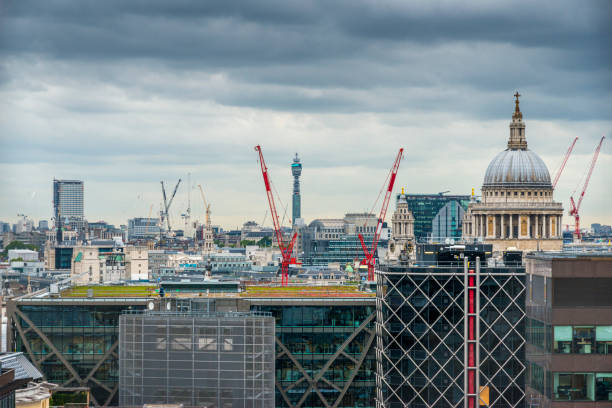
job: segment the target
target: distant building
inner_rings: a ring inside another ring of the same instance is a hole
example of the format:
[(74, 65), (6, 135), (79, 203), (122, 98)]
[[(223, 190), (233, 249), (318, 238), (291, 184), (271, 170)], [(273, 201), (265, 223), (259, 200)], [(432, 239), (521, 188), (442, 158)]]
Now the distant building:
[(403, 187), (401, 194), (397, 196), (396, 207), (392, 217), (391, 239), (390, 237), (387, 253), (387, 259), (391, 261), (397, 260), (402, 252), (410, 254), (414, 251), (415, 240), (414, 229), (415, 220), (408, 203), (406, 193), (405, 195)]
[(39, 220), (38, 227), (38, 228), (40, 231), (44, 231), (49, 229), (49, 222), (46, 220)]
[(462, 234), (462, 222), (465, 210), (466, 210), (470, 201), (470, 195), (423, 194), (409, 194), (403, 194), (408, 205), (408, 209), (414, 218), (414, 237), (417, 242), (438, 242), (442, 241), (446, 238), (461, 238)]
[(24, 261), (38, 261), (38, 252), (26, 249), (9, 249), (8, 252), (8, 259), (9, 261), (20, 258)]
[(527, 147), (524, 124), (517, 93), (514, 111), (510, 125), (510, 134), (506, 149), (499, 153), (490, 163), (486, 171), (482, 188), (482, 202), (471, 202), (465, 215), (463, 233), (464, 237), (471, 239), (480, 239), (492, 244), (495, 252), (501, 252), (512, 246), (524, 251), (541, 250), (561, 250), (563, 243), (561, 229), (563, 211), (562, 204), (553, 200), (554, 191), (548, 170), (541, 158)]
[(4, 222), (0, 222), (0, 233), (4, 233), (11, 232), (11, 224), (9, 223)]
[(160, 232), (159, 221), (157, 218), (134, 218), (128, 220), (128, 240), (147, 239), (156, 238), (160, 236)]
[[(313, 221), (305, 228), (301, 230), (301, 246), (303, 250), (302, 261), (306, 265), (326, 266), (330, 263), (339, 263), (343, 265), (365, 257), (358, 234), (362, 234), (366, 245), (370, 248), (373, 237), (378, 221), (376, 215), (365, 213), (347, 213), (343, 219), (317, 219)], [(379, 243), (379, 247), (386, 246), (386, 243)], [(376, 252), (375, 257), (379, 257)]]
[(18, 234), (26, 232), (31, 232), (34, 228), (34, 224), (33, 220), (30, 219), (25, 216), (21, 216), (16, 225), (15, 229), (15, 233)]
[(540, 402), (541, 408), (570, 407), (607, 407), (612, 405), (612, 254), (585, 251), (578, 253), (535, 253), (527, 256), (526, 267), (528, 285), (526, 302), (527, 318), (527, 395)]
[(122, 230), (104, 221), (100, 221), (96, 222), (86, 223), (87, 227), (87, 239), (92, 240), (111, 240), (117, 237), (123, 237)]
[[(129, 259), (126, 259), (126, 248), (117, 245), (116, 241), (101, 241), (85, 246), (77, 246), (73, 248), (71, 267), (71, 275), (75, 283), (80, 285), (97, 284), (108, 282), (117, 282), (131, 280), (131, 273), (134, 273), (136, 280), (140, 279), (146, 272), (148, 277), (148, 256), (145, 251), (134, 249), (130, 249), (132, 258), (134, 256), (135, 263), (134, 267), (128, 267)], [(57, 246), (56, 251), (61, 248)]]
[(593, 223), (595, 224), (591, 224), (591, 228), (594, 235), (601, 236), (608, 236), (612, 235), (612, 226), (608, 225), (604, 225), (597, 223)]
[(54, 213), (56, 228), (59, 226), (70, 225), (74, 230), (81, 231), (84, 229), (84, 186), (83, 181), (77, 180), (61, 180), (53, 179), (53, 199)]
[(126, 280), (149, 280), (148, 263), (148, 250), (142, 248), (128, 247), (124, 249), (126, 254), (125, 260), (126, 264), (125, 268), (126, 270)]

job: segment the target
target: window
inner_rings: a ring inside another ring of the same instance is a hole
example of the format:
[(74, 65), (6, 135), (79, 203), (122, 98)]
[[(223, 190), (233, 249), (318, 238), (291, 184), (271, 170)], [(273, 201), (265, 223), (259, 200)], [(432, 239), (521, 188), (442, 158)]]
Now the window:
[(595, 393), (594, 374), (592, 373), (554, 373), (553, 378), (553, 391), (554, 393), (553, 398), (556, 400), (566, 400), (570, 401), (577, 400), (594, 400)]
[(554, 353), (563, 353), (567, 354), (571, 353), (572, 335), (572, 326), (554, 326)]
[(595, 336), (595, 326), (575, 326), (573, 329), (574, 352), (580, 354), (590, 354), (594, 352), (593, 348), (594, 344)]
[(612, 326), (596, 326), (596, 335), (597, 353), (604, 354), (612, 354)]
[(597, 401), (612, 401), (612, 373), (595, 373), (595, 395)]

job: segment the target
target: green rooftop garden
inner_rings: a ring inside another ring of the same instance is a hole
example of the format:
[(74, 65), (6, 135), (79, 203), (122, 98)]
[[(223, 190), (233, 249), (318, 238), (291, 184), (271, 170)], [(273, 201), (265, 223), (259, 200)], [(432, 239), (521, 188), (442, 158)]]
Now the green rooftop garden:
[(93, 297), (152, 297), (157, 296), (157, 286), (153, 285), (118, 286), (103, 286), (92, 285), (88, 286), (76, 286), (62, 291), (61, 296), (64, 297), (88, 297), (88, 290), (93, 289)]

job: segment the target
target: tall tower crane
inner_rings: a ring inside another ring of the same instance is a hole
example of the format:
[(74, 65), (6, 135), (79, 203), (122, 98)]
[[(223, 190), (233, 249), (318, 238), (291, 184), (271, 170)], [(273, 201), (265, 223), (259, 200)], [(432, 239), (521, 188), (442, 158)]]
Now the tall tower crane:
[(202, 186), (200, 185), (198, 185), (203, 202), (205, 207), (206, 215), (206, 225), (210, 224), (210, 204), (208, 204), (205, 198), (205, 197)]
[(277, 212), (271, 187), (271, 183), (268, 171), (262, 152), (260, 145), (256, 145), (254, 150), (258, 152), (260, 165), (265, 187), (276, 237), (282, 258), (281, 263), (281, 282), (282, 286), (286, 286), (288, 283), (288, 267), (291, 260), (291, 256), (297, 235), (295, 231), (289, 243), (286, 246), (283, 241), (283, 236), (279, 218)]
[(359, 233), (359, 237), (365, 257), (365, 261), (368, 267), (368, 280), (370, 281), (374, 280), (375, 259), (374, 256), (376, 252), (378, 243), (382, 229), (382, 225), (384, 221), (395, 181), (400, 162), (401, 162), (403, 152), (403, 148), (400, 148), (394, 163), (388, 176), (389, 182), (382, 205), (371, 247), (371, 250), (368, 249), (361, 233)]
[(573, 196), (578, 188), (573, 192), (570, 198), (570, 208), (569, 215), (573, 216), (575, 220), (575, 230), (574, 235), (575, 239), (579, 240), (581, 239), (580, 226), (580, 218), (579, 213), (580, 207), (582, 202), (587, 188), (596, 162), (603, 142), (606, 136), (602, 136), (599, 143), (596, 148), (593, 157), (582, 189), (580, 195), (578, 199), (578, 203), (576, 204)]
[(572, 143), (568, 149), (560, 166), (558, 170), (557, 171), (552, 184), (553, 188), (554, 189), (560, 177), (569, 158), (578, 139), (576, 136)]
[(205, 209), (206, 213), (206, 217), (205, 224), (203, 230), (203, 247), (204, 251), (208, 253), (212, 251), (214, 246), (214, 239), (212, 229), (210, 214), (211, 213), (210, 208), (210, 204), (206, 201), (202, 186), (198, 185), (203, 202)]
[(180, 177), (175, 187), (171, 197), (169, 201), (167, 201), (167, 198), (164, 183), (165, 182), (161, 181), (161, 185), (162, 189), (164, 206), (161, 216), (161, 222), (163, 225), (164, 217), (167, 224), (167, 228), (168, 232), (171, 232), (171, 228), (169, 214), (169, 210), (173, 200), (177, 192), (178, 187), (181, 182)]

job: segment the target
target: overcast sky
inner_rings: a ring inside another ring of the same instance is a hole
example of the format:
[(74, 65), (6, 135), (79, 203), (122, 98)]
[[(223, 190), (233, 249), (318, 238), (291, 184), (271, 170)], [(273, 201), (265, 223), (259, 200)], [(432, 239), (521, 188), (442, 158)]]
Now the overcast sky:
[(289, 166), (296, 151), (302, 159), (302, 214), (307, 222), (319, 217), (341, 217), (346, 212), (370, 209), (400, 146), (406, 149), (396, 185), (414, 193), (450, 192), (468, 195), (473, 186), (479, 191), (488, 162), (507, 145), (514, 92), (519, 89), (529, 147), (541, 156), (553, 174), (574, 136), (581, 137), (554, 194), (568, 208), (568, 198), (587, 169), (599, 137), (607, 135), (582, 208), (582, 225), (598, 222), (612, 224), (612, 3), (608, 1), (473, 1), (458, 8), (450, 1), (198, 1), (1, 0), (0, 11), (0, 220), (15, 222), (20, 212), (36, 220), (52, 218), (52, 178), (82, 179), (85, 183), (85, 213), (88, 220), (125, 224), (128, 218), (159, 212), (161, 199), (160, 179), (171, 185), (184, 178), (172, 211), (175, 225), (181, 225), (179, 214), (187, 209), (187, 174), (191, 171), (193, 213), (200, 219), (204, 211), (196, 185), (201, 183), (212, 206), (212, 222), (231, 229), (251, 219), (261, 223), (268, 208), (254, 146), (261, 144), (274, 183), (290, 216), (292, 179)]

